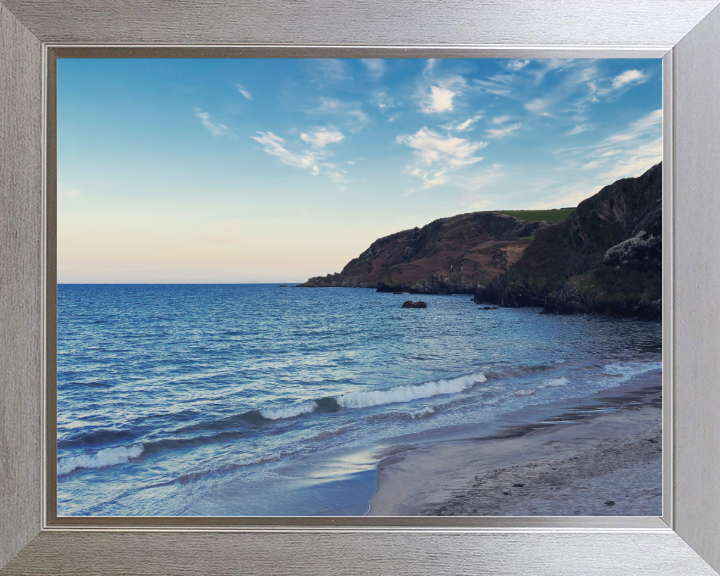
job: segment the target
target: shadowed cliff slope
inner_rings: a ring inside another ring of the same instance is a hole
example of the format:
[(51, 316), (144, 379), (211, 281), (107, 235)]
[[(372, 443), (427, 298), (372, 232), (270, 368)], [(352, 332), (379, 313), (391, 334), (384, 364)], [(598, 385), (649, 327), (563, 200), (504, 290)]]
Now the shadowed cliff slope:
[(581, 203), (564, 222), (542, 228), (519, 259), (509, 269), (478, 290), (475, 298), (477, 302), (494, 302), (506, 307), (527, 306), (543, 306), (546, 313), (592, 313), (645, 318), (660, 318), (661, 297), (662, 193), (662, 171), (659, 163), (639, 177), (619, 180)]

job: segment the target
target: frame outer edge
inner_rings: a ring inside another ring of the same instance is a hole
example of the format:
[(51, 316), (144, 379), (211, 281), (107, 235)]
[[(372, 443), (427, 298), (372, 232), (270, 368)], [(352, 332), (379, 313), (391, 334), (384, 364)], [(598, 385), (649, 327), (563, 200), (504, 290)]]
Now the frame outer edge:
[(2, 473), (0, 499), (0, 567), (37, 535), (41, 528), (42, 481), (39, 467), (41, 432), (41, 346), (39, 336), (42, 332), (40, 286), (42, 282), (41, 258), (42, 212), (42, 47), (40, 41), (0, 2), (0, 149), (0, 286), (0, 390), (2, 394), (0, 405), (0, 469)]
[(282, 0), (177, 0), (171, 2), (138, 0), (4, 0), (17, 17), (44, 42), (102, 44), (124, 42), (136, 43), (227, 44), (239, 42), (261, 44), (337, 44), (406, 45), (429, 44), (460, 45), (507, 45), (560, 47), (568, 45), (609, 47), (628, 44), (669, 49), (717, 4), (716, 0), (579, 0), (561, 2), (549, 0), (453, 0), (419, 2), (415, 0), (305, 0), (301, 2)]
[(674, 166), (675, 198), (675, 354), (674, 369), (676, 377), (675, 404), (675, 495), (674, 530), (716, 570), (720, 570), (720, 420), (720, 306), (718, 302), (720, 291), (720, 260), (718, 256), (718, 229), (720, 214), (720, 101), (717, 96), (720, 90), (720, 7), (697, 25), (673, 50), (674, 69), (675, 159)]
[[(4, 152), (0, 156), (0, 285), (0, 309), (4, 315), (0, 327), (0, 363), (11, 368), (0, 373), (0, 389), (4, 395), (0, 408), (0, 463), (4, 485), (0, 493), (0, 518), (11, 521), (0, 523), (0, 567), (38, 534), (41, 523), (39, 473), (35, 464), (41, 461), (40, 444), (40, 395), (32, 386), (40, 381), (41, 351), (38, 336), (41, 330), (41, 296), (39, 287), (42, 283), (39, 209), (41, 188), (42, 142), (41, 128), (42, 44), (0, 1), (0, 77), (4, 85), (0, 91), (0, 143)], [(39, 548), (52, 551), (51, 541), (69, 542), (59, 533), (44, 533), (36, 537), (27, 551), (37, 553)], [(712, 528), (697, 548), (708, 559), (707, 550), (717, 553), (717, 529)], [(690, 36), (707, 34), (706, 28), (699, 26)], [(703, 167), (716, 174), (719, 167), (706, 162)], [(26, 414), (37, 414), (37, 420), (20, 420)], [(96, 542), (106, 541), (104, 532), (95, 535)], [(678, 251), (687, 247), (678, 239)], [(687, 335), (680, 326), (676, 333)], [(717, 46), (716, 34), (710, 46)], [(52, 571), (52, 566), (44, 565), (45, 571)], [(701, 526), (694, 530), (695, 535), (703, 530)], [(710, 573), (703, 570), (685, 573)], [(692, 538), (687, 541), (695, 548)], [(677, 473), (678, 480), (685, 476)]]

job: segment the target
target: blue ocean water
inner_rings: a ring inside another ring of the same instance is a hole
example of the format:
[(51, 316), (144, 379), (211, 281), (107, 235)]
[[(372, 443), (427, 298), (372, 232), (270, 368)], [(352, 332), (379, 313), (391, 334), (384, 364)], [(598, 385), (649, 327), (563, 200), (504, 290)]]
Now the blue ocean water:
[(412, 297), (358, 289), (308, 289), (262, 285), (58, 285), (58, 512), (59, 516), (290, 515), (364, 515), (375, 489), (377, 461), (385, 454), (406, 446), (466, 432), (490, 433), (504, 421), (530, 407), (591, 395), (661, 367), (661, 324), (587, 316), (544, 316), (537, 308), (481, 310), (466, 296), (422, 296), (428, 309), (400, 309), (401, 303)]

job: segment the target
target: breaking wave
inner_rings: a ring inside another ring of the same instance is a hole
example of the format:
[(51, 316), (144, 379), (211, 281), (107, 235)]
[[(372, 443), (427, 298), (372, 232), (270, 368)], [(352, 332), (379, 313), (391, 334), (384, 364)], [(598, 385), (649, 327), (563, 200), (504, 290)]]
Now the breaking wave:
[(94, 454), (85, 454), (63, 458), (58, 461), (58, 476), (64, 475), (81, 468), (101, 468), (111, 466), (128, 462), (132, 458), (138, 458), (143, 451), (143, 445), (134, 445), (127, 447), (117, 447), (104, 449)]
[(260, 409), (260, 415), (267, 420), (274, 420), (292, 418), (305, 414), (314, 412), (318, 406), (314, 401), (306, 402), (285, 407), (269, 408)]
[(450, 379), (434, 381), (419, 385), (405, 385), (383, 390), (353, 393), (343, 395), (336, 397), (337, 404), (344, 408), (361, 408), (385, 404), (409, 402), (415, 400), (422, 399), (444, 394), (458, 393), (466, 390), (478, 383), (486, 382), (486, 377), (482, 372)]

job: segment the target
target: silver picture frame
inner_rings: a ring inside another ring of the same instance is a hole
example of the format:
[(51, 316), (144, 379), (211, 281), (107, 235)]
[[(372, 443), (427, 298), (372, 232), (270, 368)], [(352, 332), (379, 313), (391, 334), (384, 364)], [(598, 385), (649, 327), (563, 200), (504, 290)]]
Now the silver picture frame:
[[(287, 573), (308, 574), (366, 573), (589, 574), (715, 574), (720, 568), (720, 385), (717, 290), (720, 285), (720, 267), (713, 241), (720, 209), (720, 104), (715, 96), (720, 86), (720, 11), (717, 0), (595, 1), (455, 0), (447, 3), (313, 0), (303, 3), (251, 0), (184, 2), (102, 0), (67, 1), (0, 0), (0, 415), (0, 574), (170, 574)], [(663, 240), (663, 515), (659, 518), (486, 517), (482, 518), (344, 518), (60, 519), (54, 514), (55, 452), (47, 438), (54, 425), (53, 405), (55, 290), (54, 232), (55, 199), (54, 66), (57, 57), (88, 57), (662, 57), (664, 101)]]

